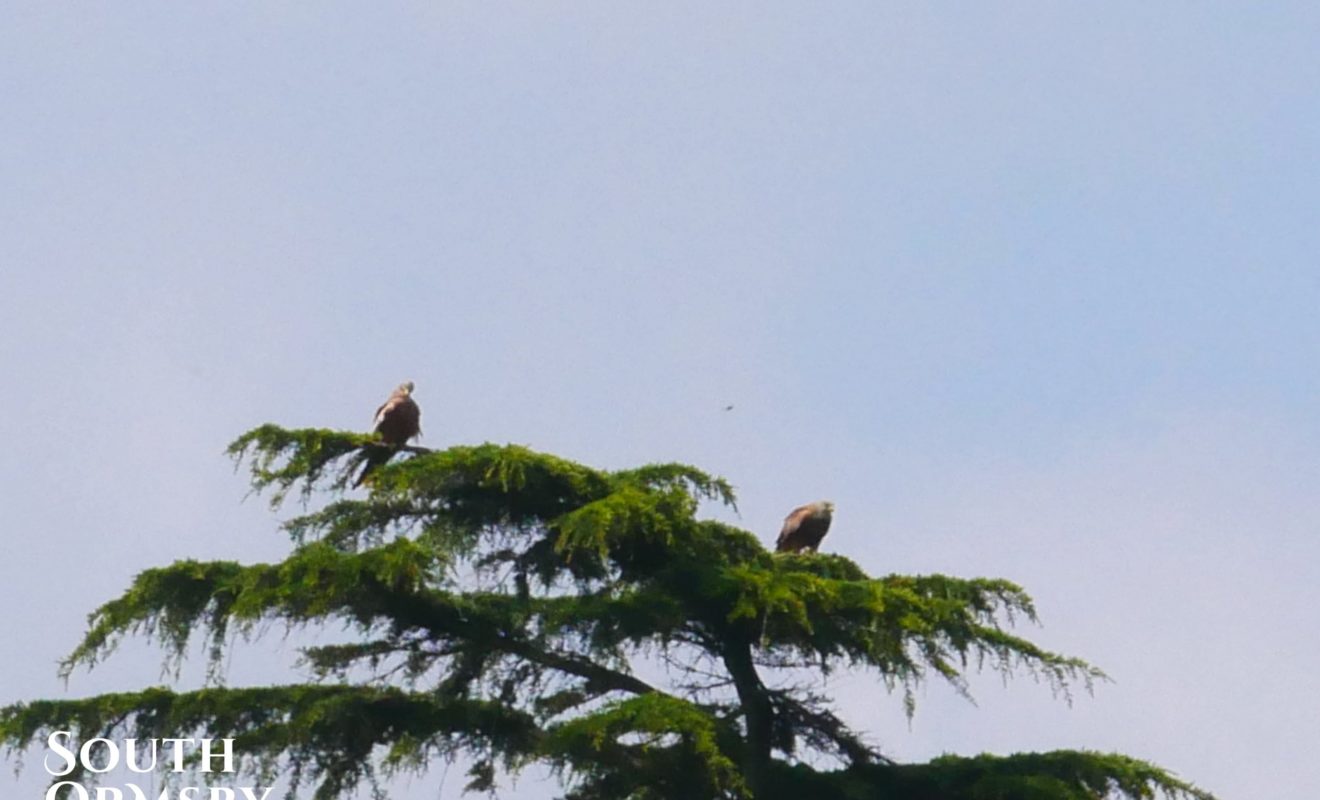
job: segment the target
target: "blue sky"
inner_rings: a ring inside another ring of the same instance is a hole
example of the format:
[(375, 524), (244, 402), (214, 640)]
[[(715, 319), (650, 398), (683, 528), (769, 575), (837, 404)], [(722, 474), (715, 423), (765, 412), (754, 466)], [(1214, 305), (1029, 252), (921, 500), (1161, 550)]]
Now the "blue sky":
[[(1225, 797), (1310, 798), (1320, 778), (1312, 747), (1320, 738), (1318, 559), (1320, 255), (1320, 9), (1304, 3), (906, 4), (393, 4), (367, 15), (351, 4), (229, 4), (222, 6), (19, 4), (0, 11), (0, 334), (2, 478), (8, 557), (0, 562), (0, 702), (136, 687), (159, 680), (153, 650), (135, 645), (63, 687), (53, 665), (76, 642), (85, 614), (147, 567), (186, 557), (278, 559), (286, 544), (219, 452), (232, 437), (261, 421), (361, 429), (392, 385), (414, 379), (429, 444), (515, 441), (608, 468), (675, 458), (725, 474), (740, 488), (742, 524), (770, 540), (787, 509), (820, 496), (839, 503), (829, 546), (872, 570), (1008, 576), (1035, 594), (1046, 626), (1029, 635), (1100, 664), (1116, 679), (1068, 707), (1028, 680), (977, 682), (977, 708), (932, 685), (909, 726), (896, 699), (862, 675), (832, 681), (852, 718), (897, 758), (1064, 747), (1110, 748), (1157, 761)], [(231, 682), (286, 680), (293, 647), (275, 640), (234, 655)], [(36, 795), (40, 768), (0, 783)], [(404, 797), (437, 797), (436, 782), (414, 781)], [(524, 781), (517, 796), (549, 797), (548, 787)]]

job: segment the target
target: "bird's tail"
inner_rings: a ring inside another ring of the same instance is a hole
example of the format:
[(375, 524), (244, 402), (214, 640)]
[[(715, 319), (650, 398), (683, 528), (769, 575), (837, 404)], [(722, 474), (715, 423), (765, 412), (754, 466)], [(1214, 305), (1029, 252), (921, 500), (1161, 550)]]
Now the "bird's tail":
[(378, 445), (369, 445), (364, 449), (363, 466), (352, 487), (357, 488), (367, 481), (372, 472), (387, 463), (394, 454), (393, 449)]

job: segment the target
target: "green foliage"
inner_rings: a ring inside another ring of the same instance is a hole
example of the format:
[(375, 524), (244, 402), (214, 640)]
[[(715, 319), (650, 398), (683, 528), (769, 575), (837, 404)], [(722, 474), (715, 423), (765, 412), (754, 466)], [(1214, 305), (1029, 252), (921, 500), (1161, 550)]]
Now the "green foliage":
[(576, 779), (573, 798), (609, 798), (746, 797), (749, 793), (735, 762), (718, 745), (721, 723), (706, 709), (670, 695), (655, 692), (607, 704), (593, 712), (548, 728), (543, 752), (561, 771)]
[(946, 755), (924, 764), (900, 765), (856, 765), (840, 771), (823, 773), (798, 765), (782, 765), (777, 771), (769, 800), (794, 800), (805, 797), (821, 800), (1098, 800), (1119, 796), (1134, 798), (1179, 797), (1213, 800), (1211, 795), (1151, 764), (1122, 755), (1082, 751), (1055, 751), (998, 756), (985, 754), (970, 758)]
[[(48, 730), (74, 730), (79, 740), (122, 733), (140, 740), (175, 737), (202, 730), (212, 737), (232, 737), (244, 771), (269, 782), (276, 773), (280, 757), (286, 754), (295, 766), (292, 797), (304, 779), (317, 782), (316, 800), (334, 798), (375, 774), (375, 748), (390, 747), (384, 763), (387, 769), (427, 756), (446, 756), (470, 747), (487, 748), (495, 744), (510, 765), (514, 754), (528, 750), (541, 735), (531, 717), (496, 702), (404, 692), (396, 689), (337, 685), (298, 685), (239, 689), (211, 688), (179, 695), (165, 688), (105, 695), (82, 701), (41, 701), (9, 707), (0, 723), (0, 733), (8, 743), (29, 742)], [(84, 777), (76, 771), (70, 779)]]
[[(471, 789), (490, 789), (497, 773), (542, 761), (561, 771), (571, 798), (828, 797), (978, 798), (1147, 798), (1155, 792), (1207, 800), (1210, 796), (1148, 764), (1119, 756), (1071, 752), (976, 758), (945, 757), (922, 765), (894, 765), (846, 727), (801, 675), (845, 667), (871, 671), (882, 685), (902, 691), (910, 715), (916, 689), (933, 673), (965, 694), (969, 670), (1033, 673), (1066, 697), (1076, 685), (1088, 690), (1104, 674), (1082, 660), (1046, 651), (1009, 630), (1036, 615), (1023, 589), (1005, 580), (936, 576), (872, 578), (843, 556), (772, 554), (749, 532), (699, 516), (703, 503), (735, 504), (730, 484), (686, 465), (657, 464), (609, 473), (510, 444), (388, 450), (361, 434), (263, 426), (239, 437), (228, 450), (277, 507), (293, 492), (304, 510), (282, 525), (293, 541), (290, 556), (275, 565), (184, 561), (140, 573), (126, 592), (92, 613), (87, 634), (62, 665), (63, 674), (100, 662), (127, 634), (159, 641), (176, 667), (195, 638), (205, 640), (214, 679), (235, 633), (250, 641), (274, 623), (292, 627), (338, 621), (356, 633), (356, 640), (304, 650), (310, 683), (287, 686), (175, 693), (162, 689), (76, 701), (25, 703), (0, 710), (0, 742), (24, 748), (51, 729), (73, 729), (79, 737), (120, 734), (233, 736), (253, 775), (287, 767), (328, 800), (375, 776), (375, 770), (415, 769), (461, 754), (473, 763)], [(635, 665), (659, 659), (670, 668), (662, 686), (639, 678)], [(351, 496), (351, 483), (368, 457), (374, 466), (365, 495)], [(806, 766), (801, 756), (823, 754), (843, 765), (834, 772)]]

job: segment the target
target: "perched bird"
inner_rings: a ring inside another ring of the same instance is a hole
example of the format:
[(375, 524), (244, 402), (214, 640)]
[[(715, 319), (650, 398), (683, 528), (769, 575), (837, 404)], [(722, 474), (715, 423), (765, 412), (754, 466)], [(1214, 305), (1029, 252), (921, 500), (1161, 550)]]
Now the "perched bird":
[(794, 509), (786, 518), (777, 541), (776, 552), (798, 552), (804, 550), (809, 550), (814, 553), (829, 529), (835, 504), (830, 501), (817, 501)]
[(410, 380), (399, 385), (377, 410), (374, 419), (373, 431), (388, 448), (368, 445), (363, 468), (354, 484), (355, 487), (360, 486), (371, 472), (388, 461), (400, 447), (421, 434), (420, 421), (420, 408), (412, 398), (414, 385)]
[(384, 443), (398, 447), (406, 444), (410, 439), (421, 435), (420, 420), (420, 409), (411, 396), (415, 386), (411, 380), (399, 385), (385, 402), (377, 409), (374, 419), (373, 432), (379, 435)]

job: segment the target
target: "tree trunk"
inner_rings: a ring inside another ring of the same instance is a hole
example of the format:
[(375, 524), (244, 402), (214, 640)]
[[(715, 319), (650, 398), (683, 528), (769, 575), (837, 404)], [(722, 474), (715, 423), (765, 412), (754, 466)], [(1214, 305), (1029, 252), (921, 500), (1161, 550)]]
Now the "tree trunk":
[(743, 768), (745, 777), (754, 797), (765, 797), (770, 759), (773, 711), (764, 686), (761, 682), (752, 660), (750, 642), (735, 642), (724, 649), (723, 660), (735, 685), (743, 711), (747, 733), (744, 745)]

